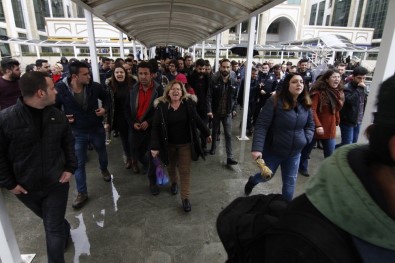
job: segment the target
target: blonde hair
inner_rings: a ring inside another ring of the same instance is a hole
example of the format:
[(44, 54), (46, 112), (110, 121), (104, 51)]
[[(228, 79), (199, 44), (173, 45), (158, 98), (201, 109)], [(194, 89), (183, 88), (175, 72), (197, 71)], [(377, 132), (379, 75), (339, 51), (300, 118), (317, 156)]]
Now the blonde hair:
[(60, 63), (56, 63), (52, 65), (51, 71), (56, 71), (57, 70), (61, 72), (63, 71), (63, 67)]
[(179, 84), (181, 88), (182, 92), (181, 100), (185, 99), (187, 96), (187, 92), (184, 83), (178, 80), (172, 80), (166, 87), (163, 96), (164, 97), (169, 101), (170, 101), (170, 97), (169, 94), (170, 90), (175, 84)]

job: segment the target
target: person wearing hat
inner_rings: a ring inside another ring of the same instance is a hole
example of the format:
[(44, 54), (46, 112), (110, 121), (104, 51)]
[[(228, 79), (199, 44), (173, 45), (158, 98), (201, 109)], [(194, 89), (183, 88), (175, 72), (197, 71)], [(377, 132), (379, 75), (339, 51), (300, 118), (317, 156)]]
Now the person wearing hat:
[(20, 62), (15, 59), (7, 57), (7, 58), (2, 59), (1, 64), (1, 68), (3, 75), (0, 79), (0, 110), (7, 108), (15, 104), (17, 100), (21, 95), (21, 92), (19, 88), (19, 80), (21, 76)]
[(187, 79), (185, 75), (181, 73), (179, 73), (175, 78), (175, 80), (177, 80), (183, 83), (188, 94), (190, 94), (195, 95), (195, 91), (194, 90), (191, 86), (190, 84), (189, 86)]
[[(265, 258), (266, 262), (288, 262), (291, 257), (293, 262), (306, 262), (305, 257), (315, 257), (313, 262), (394, 262), (395, 256), (395, 106), (395, 74), (383, 82), (378, 92), (377, 103), (377, 111), (374, 115), (374, 121), (367, 129), (365, 133), (369, 141), (368, 144), (354, 144), (346, 145), (338, 149), (329, 157), (324, 160), (314, 177), (308, 182), (305, 194), (298, 197), (289, 204), (285, 213), (276, 225), (284, 222), (293, 215), (299, 215), (299, 222), (289, 221), (288, 230), (269, 235), (263, 236), (265, 246), (255, 246), (250, 254), (254, 254), (255, 259), (261, 259)], [(295, 235), (293, 231), (303, 229), (313, 229), (317, 231), (314, 227), (321, 226), (330, 230), (316, 239), (314, 243), (308, 244), (302, 234)], [(318, 251), (308, 248), (330, 246), (333, 253), (324, 255)], [(339, 243), (327, 243), (328, 240), (343, 240)], [(253, 241), (259, 244), (259, 239)], [(335, 253), (340, 250), (345, 253)], [(304, 253), (295, 253), (303, 250)]]

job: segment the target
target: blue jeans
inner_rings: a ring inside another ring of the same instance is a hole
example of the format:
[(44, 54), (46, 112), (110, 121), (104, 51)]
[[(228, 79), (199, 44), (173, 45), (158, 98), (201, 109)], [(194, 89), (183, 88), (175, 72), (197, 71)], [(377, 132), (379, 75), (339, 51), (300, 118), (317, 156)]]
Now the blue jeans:
[(23, 194), (16, 195), (21, 202), (43, 220), (44, 228), (46, 236), (46, 242), (48, 261), (50, 263), (65, 263), (64, 256), (65, 243), (70, 231), (70, 226), (65, 217), (66, 208), (68, 197), (69, 183), (58, 183), (39, 191), (29, 191), (27, 195)]
[(355, 143), (357, 142), (360, 130), (360, 128), (361, 124), (357, 124), (356, 126), (341, 124), (340, 123), (341, 137), (341, 143), (335, 146), (338, 147), (348, 144)]
[(212, 139), (212, 145), (211, 150), (215, 151), (216, 149), (216, 145), (217, 141), (218, 131), (220, 127), (220, 123), (222, 122), (225, 137), (226, 149), (227, 158), (233, 158), (232, 147), (231, 137), (232, 125), (232, 116), (233, 115), (229, 114), (223, 117), (219, 117), (216, 113), (213, 118)]
[[(269, 152), (265, 150), (261, 153), (263, 154), (263, 158), (267, 166), (272, 170), (274, 175), (277, 169), (281, 164), (281, 172), (283, 184), (282, 189), (282, 194), (284, 198), (290, 201), (292, 200), (295, 188), (300, 157), (300, 153), (293, 156), (284, 158), (276, 156)], [(267, 181), (262, 178), (260, 173), (258, 173), (253, 176), (252, 183), (256, 185), (256, 184)]]
[[(304, 147), (301, 153), (300, 161), (299, 166), (299, 170), (305, 172), (309, 171), (308, 170), (308, 160), (310, 159), (310, 155), (313, 148), (317, 141), (317, 139), (313, 139), (312, 142)], [(336, 143), (336, 139), (334, 138), (330, 138), (332, 139), (321, 139), (320, 141), (322, 142), (323, 148), (324, 158), (329, 157), (334, 152)]]
[(90, 141), (98, 154), (100, 167), (100, 170), (103, 171), (107, 170), (108, 162), (107, 152), (105, 144), (105, 132), (104, 127), (101, 126), (95, 130), (87, 132), (77, 131), (73, 130), (73, 134), (75, 139), (75, 152), (77, 157), (78, 163), (78, 167), (75, 172), (75, 176), (77, 187), (78, 193), (87, 193), (86, 173), (85, 166), (87, 151), (87, 145)]

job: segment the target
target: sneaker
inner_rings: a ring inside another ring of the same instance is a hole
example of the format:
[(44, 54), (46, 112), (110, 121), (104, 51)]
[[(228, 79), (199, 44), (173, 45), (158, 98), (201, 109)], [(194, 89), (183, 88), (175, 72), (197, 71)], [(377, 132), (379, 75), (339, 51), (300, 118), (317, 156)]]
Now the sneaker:
[(88, 199), (88, 197), (87, 193), (78, 193), (78, 194), (75, 200), (73, 201), (72, 206), (72, 207), (76, 209), (78, 208), (82, 208)]
[(227, 158), (227, 165), (236, 165), (239, 163), (237, 161), (232, 158)]
[(110, 182), (111, 180), (111, 175), (110, 173), (107, 169), (101, 172), (103, 177), (103, 180), (107, 182)]
[(149, 186), (150, 190), (150, 193), (155, 196), (159, 194), (159, 189), (157, 185), (151, 185)]
[(252, 182), (253, 178), (254, 177), (250, 176), (245, 186), (244, 191), (245, 195), (248, 196), (250, 195), (252, 191), (255, 186), (256, 185)]
[(309, 171), (305, 171), (300, 170), (298, 171), (299, 173), (300, 174), (303, 176), (308, 177), (310, 176), (308, 172)]
[(182, 202), (183, 210), (186, 212), (190, 212), (191, 210), (191, 205), (189, 199), (183, 199)]

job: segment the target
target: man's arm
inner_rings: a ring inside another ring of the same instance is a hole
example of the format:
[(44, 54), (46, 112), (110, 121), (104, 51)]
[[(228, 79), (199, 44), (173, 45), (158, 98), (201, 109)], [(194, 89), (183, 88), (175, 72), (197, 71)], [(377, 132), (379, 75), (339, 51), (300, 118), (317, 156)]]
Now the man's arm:
[[(61, 146), (65, 156), (65, 161), (64, 172), (70, 173), (70, 177), (74, 173), (78, 166), (77, 158), (76, 158), (74, 145), (75, 143), (74, 137), (72, 134), (72, 132), (69, 124), (67, 118), (64, 118), (65, 126), (63, 131), (62, 138)], [(63, 174), (62, 177), (64, 176)]]

